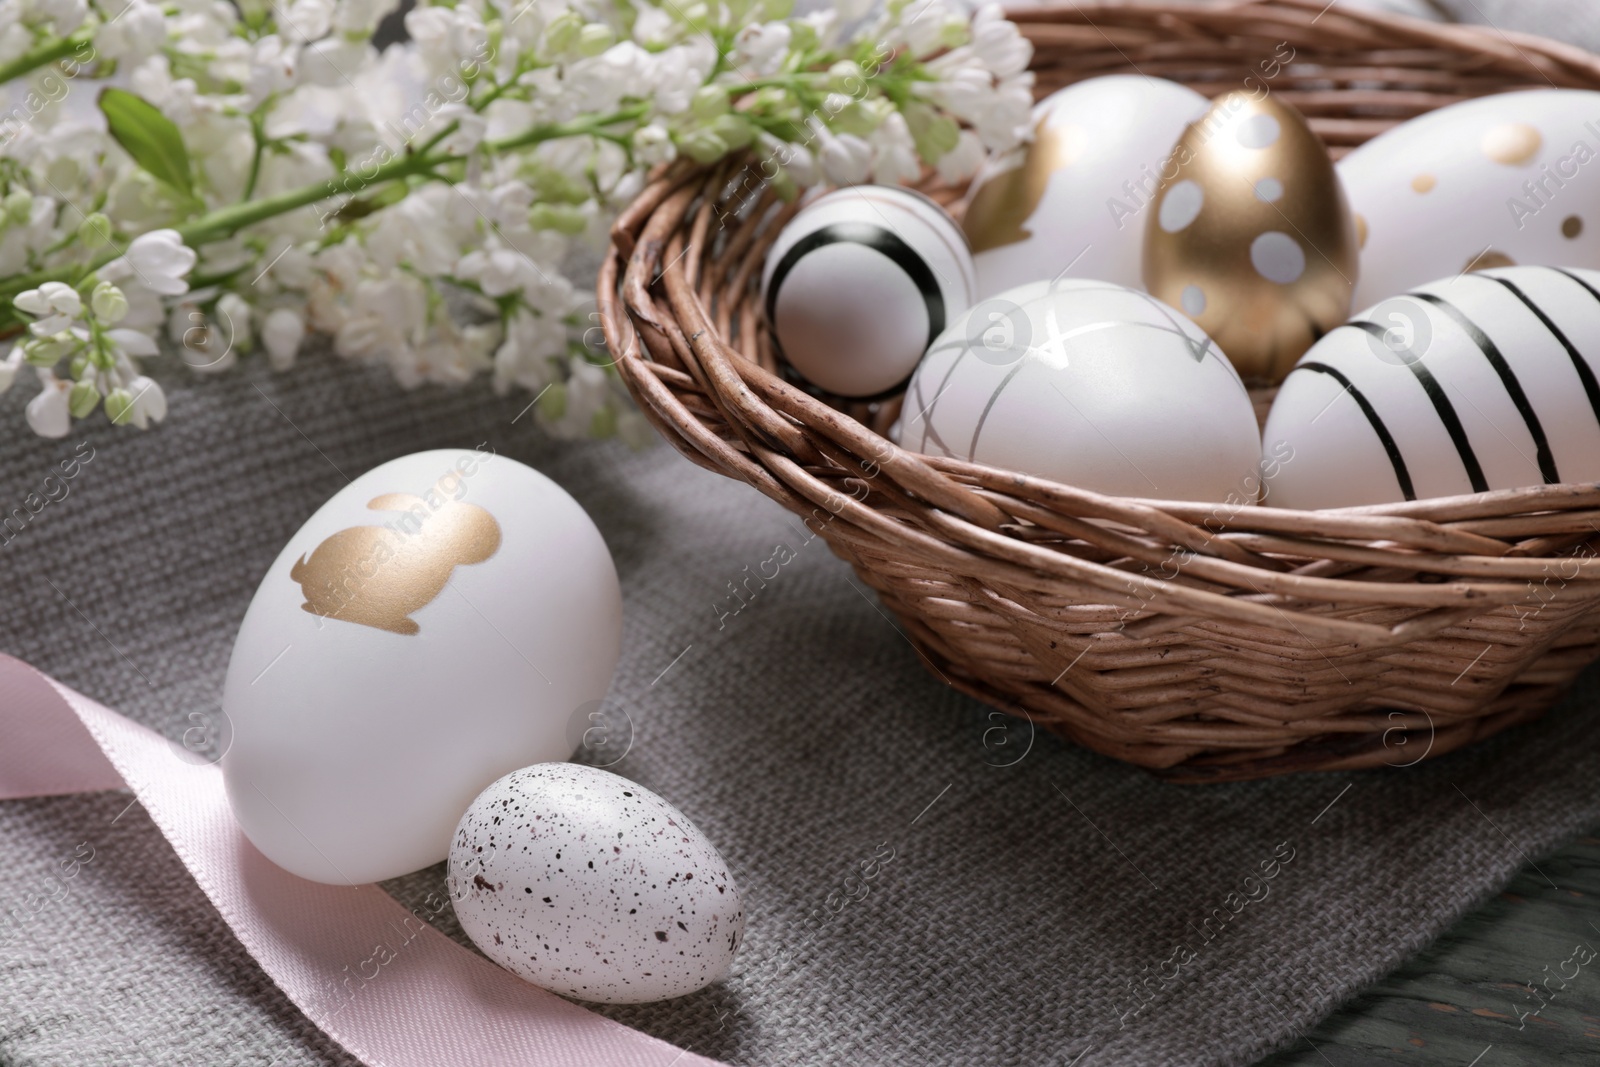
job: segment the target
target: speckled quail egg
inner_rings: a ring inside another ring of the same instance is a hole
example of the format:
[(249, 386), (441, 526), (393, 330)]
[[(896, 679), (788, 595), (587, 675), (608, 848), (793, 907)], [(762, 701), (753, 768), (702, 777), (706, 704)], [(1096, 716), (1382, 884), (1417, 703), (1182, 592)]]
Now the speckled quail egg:
[(593, 1003), (641, 1003), (686, 995), (726, 976), (745, 931), (739, 893), (718, 851), (680, 811), (656, 794), (614, 773), (581, 764), (545, 763), (518, 770), (494, 782), (472, 804), (459, 823), (450, 851), (448, 889), (462, 928), (486, 955), (513, 973), (554, 992)]

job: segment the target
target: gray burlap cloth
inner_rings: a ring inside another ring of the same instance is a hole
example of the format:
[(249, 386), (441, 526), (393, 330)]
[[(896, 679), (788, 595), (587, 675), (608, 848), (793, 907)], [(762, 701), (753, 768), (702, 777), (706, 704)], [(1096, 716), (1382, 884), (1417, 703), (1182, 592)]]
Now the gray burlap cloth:
[[(233, 635), (263, 570), (300, 523), (351, 475), (422, 447), (490, 445), (555, 477), (591, 512), (615, 554), (626, 597), (625, 644), (613, 694), (632, 722), (632, 749), (615, 767), (678, 804), (723, 851), (745, 895), (750, 930), (731, 979), (696, 996), (608, 1014), (695, 1051), (746, 1065), (1242, 1065), (1293, 1037), (1439, 933), (1527, 862), (1600, 820), (1596, 673), (1544, 721), (1438, 761), (1403, 769), (1198, 788), (1170, 786), (1002, 719), (932, 678), (868, 592), (798, 521), (748, 488), (695, 469), (664, 446), (636, 455), (619, 445), (550, 445), (518, 413), (525, 399), (496, 400), (484, 389), (403, 393), (378, 374), (314, 356), (289, 376), (249, 368), (173, 391), (168, 424), (145, 435), (90, 425), (94, 458), (0, 555), (0, 648), (174, 738), (215, 711)], [(0, 804), (0, 1065), (280, 1065), (354, 1062), (303, 1018), (250, 960), (149, 820), (123, 793)], [(44, 443), (21, 430), (22, 389), (0, 401), (0, 509), (18, 505), (84, 438)], [(1476, 2), (1458, 12), (1587, 42), (1597, 18), (1589, 3)], [(795, 555), (734, 614), (732, 594), (781, 544)], [(443, 885), (438, 867), (387, 886), (414, 906)], [(51, 875), (87, 842), (94, 857), (66, 884)]]
[[(1078, 1064), (1243, 1064), (1298, 1032), (1421, 946), (1527, 862), (1600, 820), (1594, 681), (1543, 722), (1434, 763), (1376, 773), (1309, 776), (1238, 785), (1183, 788), (1057, 742), (948, 689), (931, 675), (854, 574), (791, 516), (749, 488), (694, 468), (664, 444), (638, 455), (617, 444), (550, 445), (518, 412), (525, 398), (495, 399), (486, 389), (399, 391), (382, 375), (316, 355), (288, 376), (252, 367), (174, 390), (167, 424), (144, 434), (89, 424), (93, 459), (1, 554), (0, 648), (174, 738), (216, 707), (233, 636), (261, 574), (292, 532), (351, 475), (421, 447), (489, 445), (552, 475), (592, 513), (616, 558), (626, 598), (625, 648), (613, 695), (632, 721), (632, 749), (616, 767), (682, 807), (723, 851), (746, 898), (749, 936), (729, 981), (673, 1003), (611, 1010), (613, 1016), (696, 1051), (744, 1064), (1066, 1065)], [(254, 966), (147, 817), (122, 794), (0, 803), (0, 1062), (17, 1065), (350, 1063)], [(20, 394), (1, 401), (0, 501), (20, 502), (81, 440), (45, 442), (20, 433)], [(781, 544), (795, 555), (735, 613), (729, 583), (744, 585)], [(438, 867), (388, 887), (415, 906), (443, 883)], [(94, 855), (59, 892), (50, 873), (87, 841)]]

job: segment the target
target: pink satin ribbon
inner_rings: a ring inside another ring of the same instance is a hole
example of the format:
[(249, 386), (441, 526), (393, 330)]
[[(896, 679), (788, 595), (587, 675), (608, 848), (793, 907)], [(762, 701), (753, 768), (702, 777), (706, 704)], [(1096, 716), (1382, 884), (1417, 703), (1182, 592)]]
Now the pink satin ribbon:
[(182, 760), (168, 740), (61, 685), (20, 661), (0, 653), (0, 800), (131, 788), (207, 896), (261, 967), (313, 1023), (362, 1061), (375, 1067), (722, 1067), (709, 1060), (604, 1018), (526, 983), (445, 937), (376, 886), (336, 887), (304, 881), (269, 862), (249, 843), (233, 821), (218, 768)]

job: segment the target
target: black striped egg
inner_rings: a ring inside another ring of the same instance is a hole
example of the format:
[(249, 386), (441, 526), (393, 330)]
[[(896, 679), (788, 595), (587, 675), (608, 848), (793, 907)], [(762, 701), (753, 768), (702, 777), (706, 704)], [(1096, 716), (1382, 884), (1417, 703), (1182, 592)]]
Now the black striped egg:
[(1265, 479), (1267, 504), (1304, 509), (1368, 505), (1556, 483), (1600, 481), (1600, 272), (1573, 268), (1511, 267), (1462, 274), (1383, 301), (1330, 333), (1309, 350), (1285, 380), (1273, 404), (1263, 435), (1267, 453), (1275, 457)]
[(1261, 444), (1251, 399), (1236, 370), (1206, 333), (1176, 310), (1145, 293), (1108, 282), (1064, 277), (1020, 286), (983, 301), (953, 323), (930, 350), (911, 381), (893, 437), (905, 448), (1006, 469), (1108, 494), (1178, 500), (1255, 503)]
[(866, 185), (842, 189), (823, 195), (802, 209), (783, 229), (766, 258), (761, 289), (766, 315), (781, 354), (800, 377), (825, 392), (856, 399), (879, 398), (901, 390), (930, 343), (973, 302), (977, 277), (966, 239), (952, 218), (932, 200), (899, 187)]

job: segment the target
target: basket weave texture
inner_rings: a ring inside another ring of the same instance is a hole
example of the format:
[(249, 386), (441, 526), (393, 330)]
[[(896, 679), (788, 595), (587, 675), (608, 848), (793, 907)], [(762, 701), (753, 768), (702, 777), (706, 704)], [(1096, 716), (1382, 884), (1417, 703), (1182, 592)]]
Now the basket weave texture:
[[(1540, 715), (1600, 649), (1600, 485), (1556, 485), (1342, 511), (1299, 512), (1232, 503), (1202, 504), (1116, 498), (984, 466), (904, 452), (882, 436), (899, 403), (831, 405), (784, 380), (760, 308), (758, 282), (765, 251), (797, 207), (780, 202), (752, 160), (731, 160), (711, 169), (680, 163), (662, 170), (618, 220), (597, 287), (606, 337), (622, 377), (658, 430), (695, 463), (747, 482), (802, 517), (892, 610), (928, 668), (950, 685), (1094, 750), (1187, 781), (1235, 780), (1296, 771), (1411, 765)], [(1600, 88), (1600, 57), (1551, 40), (1349, 10), (1317, 0), (1259, 0), (1215, 6), (1091, 3), (1012, 13), (1033, 46), (1040, 95), (1087, 77), (1133, 71), (1183, 82), (1211, 97), (1261, 80), (1281, 42), (1295, 48), (1295, 63), (1274, 72), (1269, 89), (1302, 111), (1336, 156), (1408, 118), (1469, 97), (1534, 87)], [(926, 191), (957, 208), (961, 191), (933, 186)]]

